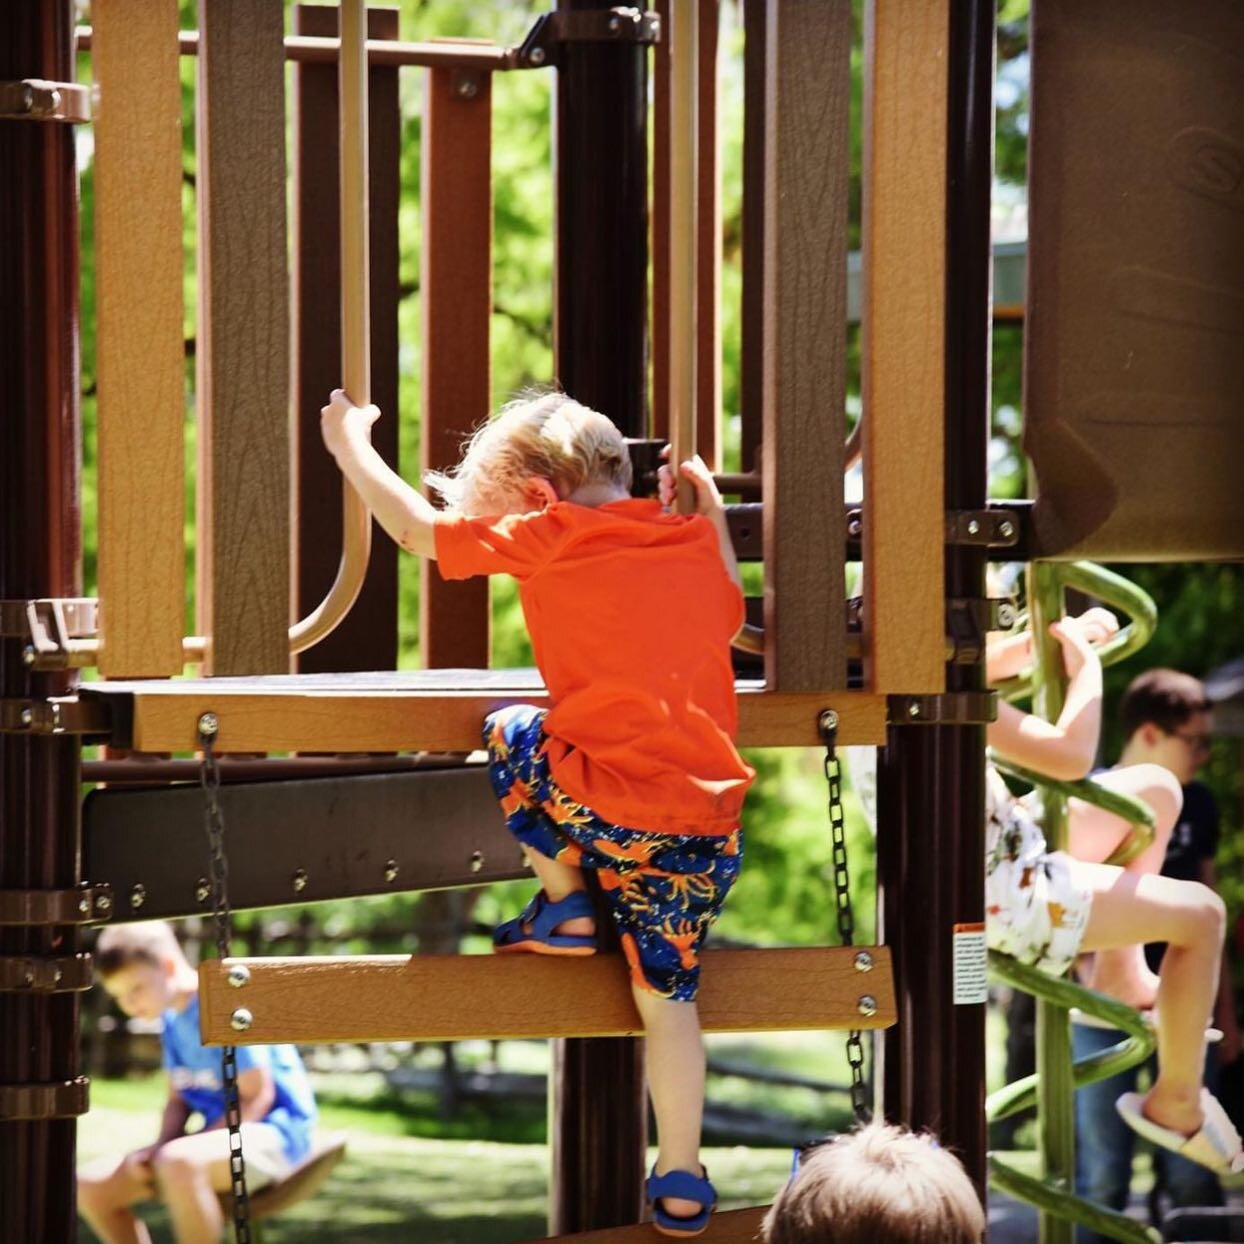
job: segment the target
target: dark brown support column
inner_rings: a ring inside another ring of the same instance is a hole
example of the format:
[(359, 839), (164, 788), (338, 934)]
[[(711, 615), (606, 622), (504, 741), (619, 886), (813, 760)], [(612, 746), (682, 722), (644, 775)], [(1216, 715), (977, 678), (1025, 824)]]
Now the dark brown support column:
[[(886, 1116), (933, 1130), (962, 1157), (983, 1198), (986, 1179), (984, 1105), (984, 1005), (953, 1005), (952, 931), (955, 925), (984, 921), (984, 726), (892, 726), (879, 773), (878, 876), (882, 891), (882, 939), (894, 949), (900, 1020), (884, 1041), (884, 1102)], [(989, 415), (989, 211), (992, 165), (992, 91), (994, 8), (990, 0), (952, 0), (950, 8), (945, 369), (945, 496), (948, 509), (980, 509), (986, 501)], [(981, 598), (985, 593), (983, 549), (955, 545), (946, 549), (946, 595)], [(985, 687), (983, 664), (948, 666), (947, 692), (979, 691)]]
[(764, 212), (766, 117), (765, 86), (767, 0), (744, 0), (744, 114), (742, 235), (742, 323), (740, 403), (741, 409), (741, 471), (756, 470), (758, 451), (762, 438), (764, 299)]
[[(332, 389), (341, 386), (340, 263), (339, 155), (338, 70), (335, 61), (322, 64), (300, 63), (295, 67), (294, 230), (294, 343), (295, 565), (295, 616), (305, 618), (325, 596), (337, 573), (341, 547), (340, 473), (321, 441), (318, 413)], [(369, 75), (370, 250), (371, 254), (370, 308), (372, 396), (383, 416), (372, 428), (372, 442), (388, 464), (398, 465), (398, 192), (401, 128), (397, 67), (372, 64)], [(397, 547), (383, 535), (374, 541), (364, 586), (349, 615), (328, 637), (296, 658), (299, 672), (396, 669), (398, 648)], [(323, 5), (295, 5), (295, 34), (334, 38), (338, 31), (338, 9)], [(369, 38), (398, 38), (398, 10), (369, 8)]]
[[(641, 45), (573, 42), (560, 46), (556, 92), (557, 214), (556, 369), (567, 393), (608, 415), (628, 437), (646, 435), (648, 215), (647, 208), (647, 49)], [(636, 1223), (641, 1213), (647, 1119), (642, 1043), (631, 1039), (560, 1040), (555, 1046), (551, 1132), (553, 1167), (550, 1201), (551, 1231), (556, 1234)], [(612, 0), (559, 0), (558, 11), (608, 10)]]
[[(80, 536), (78, 360), (78, 202), (73, 127), (55, 122), (0, 120), (0, 439), (0, 600), (80, 595)], [(73, 736), (39, 737), (0, 734), (0, 889), (61, 889), (80, 881), (79, 744)], [(14, 1241), (63, 1241), (75, 1238), (74, 1184), (76, 1120), (0, 1122), (0, 1234)], [(78, 994), (0, 995), (0, 1085), (65, 1082), (79, 1075), (79, 1019)], [(72, 82), (74, 5), (67, 0), (21, 0), (0, 6), (0, 81), (33, 78)], [(43, 698), (70, 690), (70, 674), (33, 674), (23, 663), (21, 637), (0, 637), (0, 697)], [(69, 927), (0, 927), (0, 955), (69, 955), (77, 949), (78, 933)]]

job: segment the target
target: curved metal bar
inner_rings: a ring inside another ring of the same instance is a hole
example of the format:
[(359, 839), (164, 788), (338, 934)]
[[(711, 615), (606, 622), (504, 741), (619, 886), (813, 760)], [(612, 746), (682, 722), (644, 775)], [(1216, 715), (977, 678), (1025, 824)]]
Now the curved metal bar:
[[(363, 0), (343, 0), (341, 15), (340, 101), (341, 151), (340, 191), (341, 209), (342, 349), (344, 388), (355, 405), (367, 405), (371, 399), (369, 308), (368, 81), (366, 52), (366, 14)], [(310, 614), (289, 629), (290, 653), (306, 651), (332, 632), (350, 611), (363, 586), (371, 552), (372, 517), (361, 497), (343, 475), (342, 482), (343, 547), (337, 574), (326, 596)]]

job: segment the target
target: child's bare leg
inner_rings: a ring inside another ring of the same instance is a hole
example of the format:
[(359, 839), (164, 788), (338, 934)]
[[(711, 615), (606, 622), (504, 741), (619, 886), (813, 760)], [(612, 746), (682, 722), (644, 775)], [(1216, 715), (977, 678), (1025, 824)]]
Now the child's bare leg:
[(1204, 1121), (1200, 1103), (1204, 1067), (1205, 1027), (1214, 1005), (1225, 925), (1225, 908), (1220, 898), (1205, 885), (1158, 876), (1136, 874), (1114, 866), (1073, 863), (1075, 881), (1093, 889), (1093, 900), (1084, 942), (1085, 950), (1110, 951), (1144, 940), (1160, 940), (1168, 943), (1159, 980), (1157, 1028), (1158, 1076), (1144, 1103), (1144, 1113), (1154, 1121), (1183, 1135), (1193, 1135)]
[(150, 1236), (145, 1225), (137, 1216), (132, 1207), (139, 1202), (151, 1199), (153, 1192), (151, 1180), (140, 1176), (139, 1169), (124, 1158), (110, 1170), (96, 1165), (80, 1172), (78, 1178), (78, 1208), (81, 1215), (104, 1244), (150, 1244)]
[[(706, 1059), (696, 1003), (670, 1000), (633, 985), (631, 990), (645, 1027), (647, 1076), (656, 1123), (658, 1154), (655, 1168), (658, 1175), (681, 1169), (700, 1176), (702, 1169), (699, 1156), (705, 1087)], [(667, 1196), (661, 1200), (668, 1214), (677, 1217), (693, 1217), (703, 1208), (699, 1203)]]
[[(559, 902), (572, 893), (586, 891), (586, 882), (582, 871), (579, 867), (556, 860), (524, 845), (523, 851), (540, 881), (545, 894), (551, 902)], [(569, 936), (589, 936), (595, 932), (595, 921), (590, 917), (577, 917), (566, 920), (557, 926), (557, 933)]]
[(179, 1138), (166, 1144), (157, 1155), (154, 1165), (161, 1195), (168, 1207), (177, 1244), (218, 1244), (224, 1222), (216, 1190), (229, 1187), (228, 1164), (228, 1134), (219, 1128)]
[[(1164, 767), (1143, 763), (1100, 774), (1096, 780), (1108, 788), (1138, 798), (1153, 810), (1155, 818), (1154, 842), (1124, 867), (1129, 874), (1152, 875), (1160, 873), (1169, 840), (1182, 806), (1182, 792), (1176, 778)], [(1143, 941), (1158, 940), (1148, 935), (1136, 944), (1098, 952), (1088, 982), (1092, 987), (1143, 1010), (1154, 1005), (1159, 982), (1144, 958)], [(1132, 827), (1124, 819), (1076, 798), (1069, 806), (1070, 849), (1075, 858), (1091, 863), (1103, 863), (1128, 836)]]

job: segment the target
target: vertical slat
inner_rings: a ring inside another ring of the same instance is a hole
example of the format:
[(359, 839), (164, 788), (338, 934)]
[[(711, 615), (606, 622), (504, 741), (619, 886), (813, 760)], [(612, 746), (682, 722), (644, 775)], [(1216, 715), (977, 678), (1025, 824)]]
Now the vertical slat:
[(742, 293), (740, 371), (741, 470), (754, 471), (762, 434), (764, 298), (763, 275), (764, 242), (765, 114), (766, 14), (768, 0), (744, 0), (744, 113), (742, 215)]
[(874, 692), (935, 693), (944, 690), (944, 513), (943, 458), (948, 0), (914, 5), (897, 0), (870, 0), (867, 10), (863, 224), (862, 388), (864, 409), (864, 574), (867, 680)]
[(185, 623), (184, 486), (185, 379), (181, 186), (183, 180), (177, 0), (100, 0), (94, 11), (93, 74), (100, 95), (94, 128), (98, 380), (100, 671), (105, 676), (166, 676), (181, 673)]
[(698, 114), (696, 315), (697, 329), (696, 401), (697, 413), (696, 450), (712, 470), (720, 469), (722, 384), (721, 325), (722, 222), (720, 148), (717, 102), (720, 0), (698, 0)]
[(289, 668), (289, 328), (285, 204), (285, 144), (283, 2), (277, 0), (200, 0), (199, 108), (198, 113), (200, 266), (199, 375), (200, 444), (199, 601), (201, 628), (208, 637), (207, 671), (214, 674), (282, 672)]
[(841, 485), (845, 412), (847, 209), (850, 0), (828, 0), (815, 4), (775, 0), (768, 9), (766, 83), (763, 400), (767, 681), (771, 688), (786, 691), (817, 691), (844, 687), (846, 672), (843, 564), (844, 533)]
[[(664, 36), (653, 48), (652, 205), (651, 235), (652, 303), (650, 335), (652, 367), (651, 437), (668, 440), (670, 433), (669, 387), (670, 383), (670, 247), (671, 212), (669, 152), (670, 148), (670, 85), (671, 63), (669, 38)], [(671, 0), (657, 0), (655, 7), (660, 17), (662, 31), (670, 31)]]
[[(489, 329), (492, 297), (491, 82), (489, 73), (438, 68), (427, 71), (424, 119), (422, 185), (423, 217), (422, 281), (423, 331), (422, 468), (440, 470), (458, 461), (462, 439), (488, 415), (490, 402)], [(489, 660), (489, 604), (487, 578), (447, 583), (426, 560), (421, 567), (421, 651), (426, 667), (487, 667)]]
[[(341, 546), (340, 470), (322, 445), (318, 413), (331, 390), (341, 384), (339, 200), (325, 189), (337, 185), (339, 152), (338, 74), (336, 63), (300, 63), (295, 67), (294, 226), (295, 451), (297, 468), (294, 508), (295, 615), (305, 618), (325, 597), (337, 572)], [(372, 443), (390, 465), (398, 464), (398, 212), (401, 124), (397, 67), (373, 65), (369, 73), (370, 252), (371, 388), (383, 417), (372, 427)], [(327, 637), (297, 657), (298, 670), (308, 672), (397, 668), (397, 546), (385, 538), (374, 544), (363, 589), (347, 617)], [(296, 33), (327, 38), (338, 34), (337, 9), (319, 4), (298, 4), (294, 12)], [(397, 9), (368, 9), (370, 38), (397, 39), (399, 28)]]

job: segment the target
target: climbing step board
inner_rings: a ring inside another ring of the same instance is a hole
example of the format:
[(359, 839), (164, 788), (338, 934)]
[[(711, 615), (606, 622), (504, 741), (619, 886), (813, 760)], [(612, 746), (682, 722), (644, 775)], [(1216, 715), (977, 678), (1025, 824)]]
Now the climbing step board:
[[(704, 1244), (757, 1244), (762, 1222), (769, 1206), (761, 1206), (746, 1209), (716, 1213), (712, 1218), (709, 1228), (697, 1238)], [(548, 1238), (543, 1244), (650, 1244), (658, 1238), (651, 1223), (633, 1225), (582, 1232)], [(534, 1239), (526, 1244), (542, 1244)]]
[[(202, 1035), (208, 1044), (322, 1043), (355, 1041), (501, 1039), (639, 1035), (643, 1030), (629, 992), (624, 961), (618, 954), (571, 959), (519, 954), (505, 955), (234, 959), (203, 964), (200, 969)], [(702, 1027), (709, 1032), (735, 1032), (883, 1028), (895, 1023), (896, 1011), (889, 950), (884, 947), (705, 951), (699, 1005)], [(250, 979), (238, 988), (225, 980), (228, 967), (243, 965)], [(251, 1013), (250, 1027), (236, 1031), (231, 1022), (240, 1007)], [(862, 972), (856, 965), (860, 953), (868, 955), (871, 968)]]
[[(196, 726), (200, 713), (212, 711), (219, 717), (219, 752), (313, 752), (470, 751), (481, 747), (480, 727), (487, 713), (509, 703), (547, 703), (547, 694), (535, 673), (517, 670), (440, 670), (391, 673), (351, 673), (82, 684), (79, 695), (111, 705), (111, 744), (145, 752), (183, 752), (197, 749)], [(840, 744), (884, 744), (887, 707), (885, 698), (855, 692), (809, 693), (766, 692), (758, 682), (739, 682), (740, 744), (744, 746), (818, 746), (817, 719), (822, 708), (834, 708), (840, 716)]]

